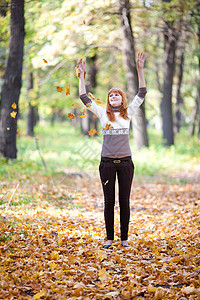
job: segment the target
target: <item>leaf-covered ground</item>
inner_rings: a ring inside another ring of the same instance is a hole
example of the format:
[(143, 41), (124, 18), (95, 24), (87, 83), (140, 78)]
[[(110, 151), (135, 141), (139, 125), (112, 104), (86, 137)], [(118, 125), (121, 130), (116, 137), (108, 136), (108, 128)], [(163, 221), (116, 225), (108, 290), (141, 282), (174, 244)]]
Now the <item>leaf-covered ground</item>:
[(101, 247), (105, 240), (105, 231), (103, 215), (103, 196), (100, 181), (98, 177), (85, 174), (81, 177), (77, 174), (73, 175), (47, 177), (39, 175), (36, 179), (27, 175), (9, 183), (5, 181), (0, 183), (0, 203), (1, 207), (0, 226), (0, 299), (131, 299), (200, 299), (200, 183), (171, 184), (163, 182), (134, 182), (131, 195), (131, 215), (129, 237), (130, 248), (121, 247), (120, 240), (118, 199), (116, 199), (115, 226), (115, 241), (111, 249), (105, 250)]

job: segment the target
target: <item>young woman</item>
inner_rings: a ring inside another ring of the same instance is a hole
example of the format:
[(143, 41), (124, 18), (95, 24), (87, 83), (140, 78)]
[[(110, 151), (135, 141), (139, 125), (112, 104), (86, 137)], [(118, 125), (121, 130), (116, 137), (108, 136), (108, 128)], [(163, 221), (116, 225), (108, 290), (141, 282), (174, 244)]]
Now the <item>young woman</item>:
[(84, 80), (85, 64), (81, 58), (78, 63), (78, 66), (80, 70), (79, 83), (79, 94), (82, 101), (87, 108), (99, 117), (103, 130), (103, 142), (101, 156), (101, 160), (99, 168), (100, 175), (104, 196), (104, 213), (107, 237), (107, 243), (102, 247), (107, 248), (111, 246), (114, 239), (114, 216), (115, 194), (115, 189), (116, 173), (118, 178), (119, 194), (120, 216), (121, 243), (123, 247), (128, 247), (128, 231), (130, 215), (130, 205), (129, 201), (133, 176), (134, 174), (134, 165), (131, 156), (131, 151), (129, 143), (129, 128), (131, 118), (144, 100), (146, 92), (146, 86), (143, 71), (143, 69), (145, 58), (143, 53), (138, 53), (137, 66), (139, 81), (139, 91), (131, 103), (127, 106), (127, 100), (124, 92), (118, 88), (113, 88), (108, 92), (106, 109), (102, 108), (89, 98), (86, 92)]

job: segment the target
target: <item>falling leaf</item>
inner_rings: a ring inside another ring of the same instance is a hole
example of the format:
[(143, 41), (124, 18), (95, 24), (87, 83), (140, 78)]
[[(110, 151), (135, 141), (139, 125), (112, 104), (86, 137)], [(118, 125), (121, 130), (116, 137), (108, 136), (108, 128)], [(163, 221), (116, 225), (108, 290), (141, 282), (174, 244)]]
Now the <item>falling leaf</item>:
[[(74, 72), (75, 70), (76, 77), (79, 78), (80, 77), (80, 73), (81, 73), (79, 68), (77, 67), (75, 67)], [(84, 71), (84, 80), (86, 76), (86, 71)]]
[(18, 108), (17, 107), (16, 103), (15, 102), (10, 106), (14, 109)]
[(102, 102), (91, 93), (89, 91), (88, 95), (93, 99), (91, 100), (95, 100), (98, 104), (102, 104)]
[(73, 107), (79, 107), (79, 105), (75, 104), (70, 105)]
[(10, 113), (11, 117), (14, 118), (16, 117), (17, 112), (12, 111), (12, 113)]
[(80, 115), (82, 116), (77, 116), (80, 118), (86, 118), (87, 115)]
[(102, 102), (98, 99), (96, 99), (96, 101), (98, 104), (102, 104), (104, 102)]
[(48, 61), (47, 60), (43, 58), (44, 63), (48, 63)]
[(75, 119), (76, 118), (74, 114), (70, 113), (68, 113), (68, 117), (71, 119)]
[(70, 95), (70, 84), (68, 84), (66, 88), (66, 95)]
[(84, 115), (86, 111), (84, 108), (82, 114)]
[(7, 130), (10, 130), (9, 126), (8, 128), (7, 126)]
[(39, 140), (39, 138), (35, 138), (35, 140)]
[(86, 105), (89, 109), (91, 107), (92, 103), (90, 102), (91, 103), (86, 103)]
[(63, 89), (64, 88), (58, 86), (56, 87), (58, 92), (62, 93)]
[(92, 130), (88, 131), (88, 134), (91, 136), (95, 134), (98, 134), (98, 131), (95, 129), (90, 129)]
[(113, 128), (114, 127), (110, 124), (106, 124), (106, 126), (102, 129), (104, 130), (108, 130)]
[(83, 21), (83, 24), (86, 24), (85, 18)]
[(17, 131), (18, 132), (21, 130), (18, 128)]

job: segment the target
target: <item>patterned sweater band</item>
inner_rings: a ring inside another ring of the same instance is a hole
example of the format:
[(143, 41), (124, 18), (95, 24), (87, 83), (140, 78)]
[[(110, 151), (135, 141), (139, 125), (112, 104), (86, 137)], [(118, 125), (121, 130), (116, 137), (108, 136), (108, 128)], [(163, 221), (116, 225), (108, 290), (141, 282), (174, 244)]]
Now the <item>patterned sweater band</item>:
[(138, 89), (140, 90), (139, 91), (137, 95), (137, 96), (143, 99), (144, 99), (145, 96), (147, 92), (146, 87), (142, 87)]

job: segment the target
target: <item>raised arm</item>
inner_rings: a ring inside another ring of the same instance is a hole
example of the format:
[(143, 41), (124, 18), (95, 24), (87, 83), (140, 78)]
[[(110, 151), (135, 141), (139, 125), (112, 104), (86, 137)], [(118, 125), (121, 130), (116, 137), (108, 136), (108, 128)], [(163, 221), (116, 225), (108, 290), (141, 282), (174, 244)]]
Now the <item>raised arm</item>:
[(80, 71), (79, 82), (79, 96), (84, 105), (86, 105), (88, 109), (98, 116), (100, 119), (102, 115), (104, 110), (103, 108), (99, 106), (93, 101), (89, 98), (86, 92), (85, 82), (84, 78), (85, 70), (85, 62), (81, 61), (83, 60), (81, 58), (78, 62), (78, 67)]
[(85, 61), (83, 62), (81, 58), (78, 62), (78, 67), (80, 71), (79, 84), (79, 96), (86, 93), (85, 82), (84, 78), (85, 66)]
[(147, 91), (146, 90), (146, 84), (143, 71), (144, 63), (146, 59), (146, 58), (143, 53), (144, 52), (139, 52), (138, 55), (137, 64), (137, 68), (139, 83), (139, 91), (138, 95), (140, 98), (144, 98)]
[(139, 89), (138, 93), (128, 107), (130, 116), (131, 115), (134, 115), (136, 111), (142, 103), (144, 100), (146, 93), (147, 93), (145, 80), (143, 71), (144, 63), (146, 58), (143, 53), (144, 52), (139, 52), (138, 55), (137, 64), (137, 68), (139, 83)]

